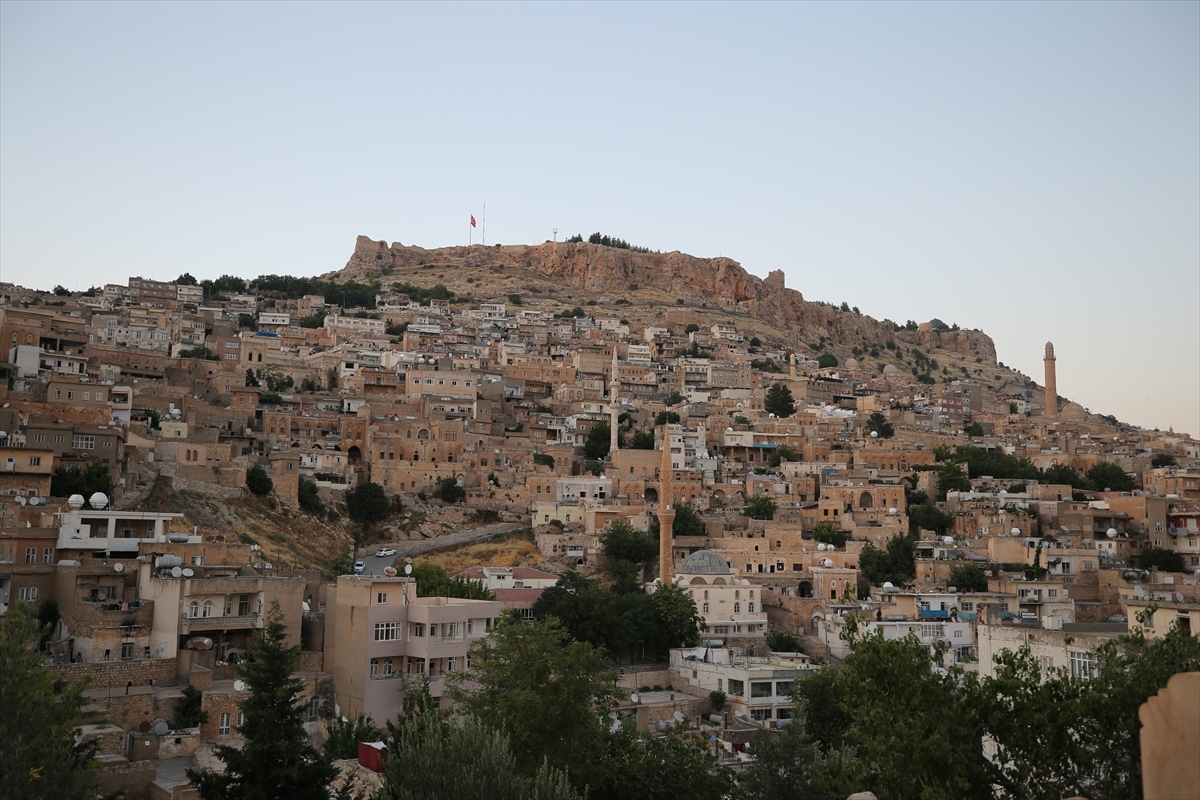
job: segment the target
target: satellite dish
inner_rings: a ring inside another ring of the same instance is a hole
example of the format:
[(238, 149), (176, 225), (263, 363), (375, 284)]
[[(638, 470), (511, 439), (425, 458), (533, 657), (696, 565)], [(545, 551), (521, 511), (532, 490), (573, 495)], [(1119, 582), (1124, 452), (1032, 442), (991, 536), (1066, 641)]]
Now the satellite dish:
[(18, 496), (17, 499), (19, 505), (21, 506), (25, 506), (27, 501), (25, 497), (23, 496)]
[(243, 680), (236, 680), (233, 685), (236, 692), (243, 692), (247, 686)]
[(29, 499), (29, 505), (34, 506), (39, 505), (43, 500), (39, 497), (33, 497)]
[(85, 504), (85, 500), (82, 494), (72, 494), (68, 499), (68, 505), (73, 509), (79, 510)]
[(1184, 595), (1180, 592), (1176, 592), (1175, 594), (1177, 602), (1182, 603), (1186, 602)]
[(895, 506), (889, 508), (887, 512), (889, 516), (895, 516), (898, 514), (898, 510)]
[(683, 713), (678, 710), (674, 712), (673, 716), (676, 723), (680, 723), (684, 721), (685, 717)]
[(1143, 599), (1147, 596), (1145, 592), (1141, 586), (1135, 586), (1135, 594), (1139, 599)]
[(871, 438), (878, 438), (879, 434), (878, 435), (878, 431), (871, 431), (870, 436), (871, 434)]
[(97, 492), (92, 494), (88, 501), (92, 508), (98, 510), (103, 510), (108, 506), (109, 498), (102, 492)]
[(1011, 529), (1010, 533), (1014, 536), (1019, 536), (1021, 535), (1021, 531), (1019, 528), (1015, 527)]
[(215, 543), (215, 536), (213, 535), (208, 535), (205, 537), (205, 541), (209, 543)]
[(886, 582), (885, 581), (882, 588), (886, 589), (895, 588), (893, 584), (889, 581)]
[(826, 568), (833, 568), (834, 566), (834, 562), (830, 559), (825, 559), (823, 563)]
[(185, 577), (193, 577), (195, 573), (190, 567), (182, 568), (182, 575)]
[(1118, 533), (1115, 528), (1109, 528), (1107, 531), (1107, 538), (1113, 539), (1117, 537)]
[(739, 710), (735, 710), (735, 715), (738, 719), (743, 717), (743, 713)]
[(160, 736), (165, 735), (170, 729), (170, 728), (167, 722), (163, 720), (159, 720), (154, 723), (153, 729), (154, 733)]
[(412, 571), (412, 565), (410, 564), (406, 564), (405, 569), (405, 574), (407, 575), (411, 575)]
[(823, 543), (819, 543), (817, 546), (817, 550), (822, 552), (826, 550), (826, 545)]
[(952, 536), (945, 536), (943, 539), (944, 544), (949, 545), (953, 545), (955, 541)]
[(390, 577), (397, 575), (397, 570), (393, 567), (389, 566), (384, 568), (384, 574)]
[(176, 578), (180, 578), (182, 575), (182, 569), (177, 566), (171, 568), (171, 573), (172, 577)]
[(123, 572), (124, 568), (124, 564), (119, 562), (114, 565), (114, 571), (118, 573)]
[(639, 702), (639, 696), (637, 693), (633, 693), (630, 698), (632, 703), (634, 704), (638, 704)]

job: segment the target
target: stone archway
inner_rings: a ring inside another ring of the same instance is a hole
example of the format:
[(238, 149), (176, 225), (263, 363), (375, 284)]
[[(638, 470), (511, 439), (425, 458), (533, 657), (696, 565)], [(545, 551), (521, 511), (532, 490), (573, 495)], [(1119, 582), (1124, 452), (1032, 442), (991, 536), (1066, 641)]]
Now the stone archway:
[(865, 491), (860, 495), (859, 502), (860, 509), (872, 509), (875, 501), (870, 492)]

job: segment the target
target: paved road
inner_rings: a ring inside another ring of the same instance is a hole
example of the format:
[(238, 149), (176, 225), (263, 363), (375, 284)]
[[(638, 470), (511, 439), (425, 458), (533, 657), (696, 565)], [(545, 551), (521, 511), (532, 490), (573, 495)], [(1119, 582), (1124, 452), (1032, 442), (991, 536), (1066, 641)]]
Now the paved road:
[[(429, 539), (375, 545), (358, 550), (358, 558), (365, 563), (364, 575), (381, 575), (386, 567), (396, 565), (399, 570), (404, 558), (421, 553), (489, 538), (495, 534), (508, 533), (528, 526), (520, 523), (499, 523), (451, 533)], [(398, 555), (378, 558), (373, 554), (382, 547), (389, 547), (396, 550)]]

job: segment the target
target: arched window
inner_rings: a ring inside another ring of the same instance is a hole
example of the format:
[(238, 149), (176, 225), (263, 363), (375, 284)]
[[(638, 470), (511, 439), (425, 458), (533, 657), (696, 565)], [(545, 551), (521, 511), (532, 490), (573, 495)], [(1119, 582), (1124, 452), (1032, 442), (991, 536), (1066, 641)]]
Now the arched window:
[(705, 590), (704, 593), (704, 600), (708, 600), (709, 599), (709, 595), (708, 590)]
[(199, 605), (197, 601), (193, 600), (189, 606), (189, 612), (188, 614), (189, 618), (197, 618), (199, 611)]
[(206, 600), (203, 605), (202, 616), (206, 618), (212, 616), (213, 604), (211, 600)]
[(754, 614), (755, 610), (755, 604), (751, 601), (748, 606), (748, 613)]
[(702, 613), (707, 614), (709, 613), (709, 605), (708, 603), (704, 603), (702, 609), (703, 607)]

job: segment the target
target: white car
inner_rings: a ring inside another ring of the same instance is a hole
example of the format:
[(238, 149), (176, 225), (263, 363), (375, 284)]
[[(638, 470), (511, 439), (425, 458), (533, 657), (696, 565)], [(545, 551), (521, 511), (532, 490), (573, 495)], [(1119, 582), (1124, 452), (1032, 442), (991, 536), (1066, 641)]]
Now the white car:
[(375, 557), (387, 557), (394, 556), (398, 553), (395, 549), (389, 548), (381, 548), (375, 552)]
[(355, 574), (362, 574), (365, 569), (365, 564), (362, 560), (354, 562), (353, 569)]

